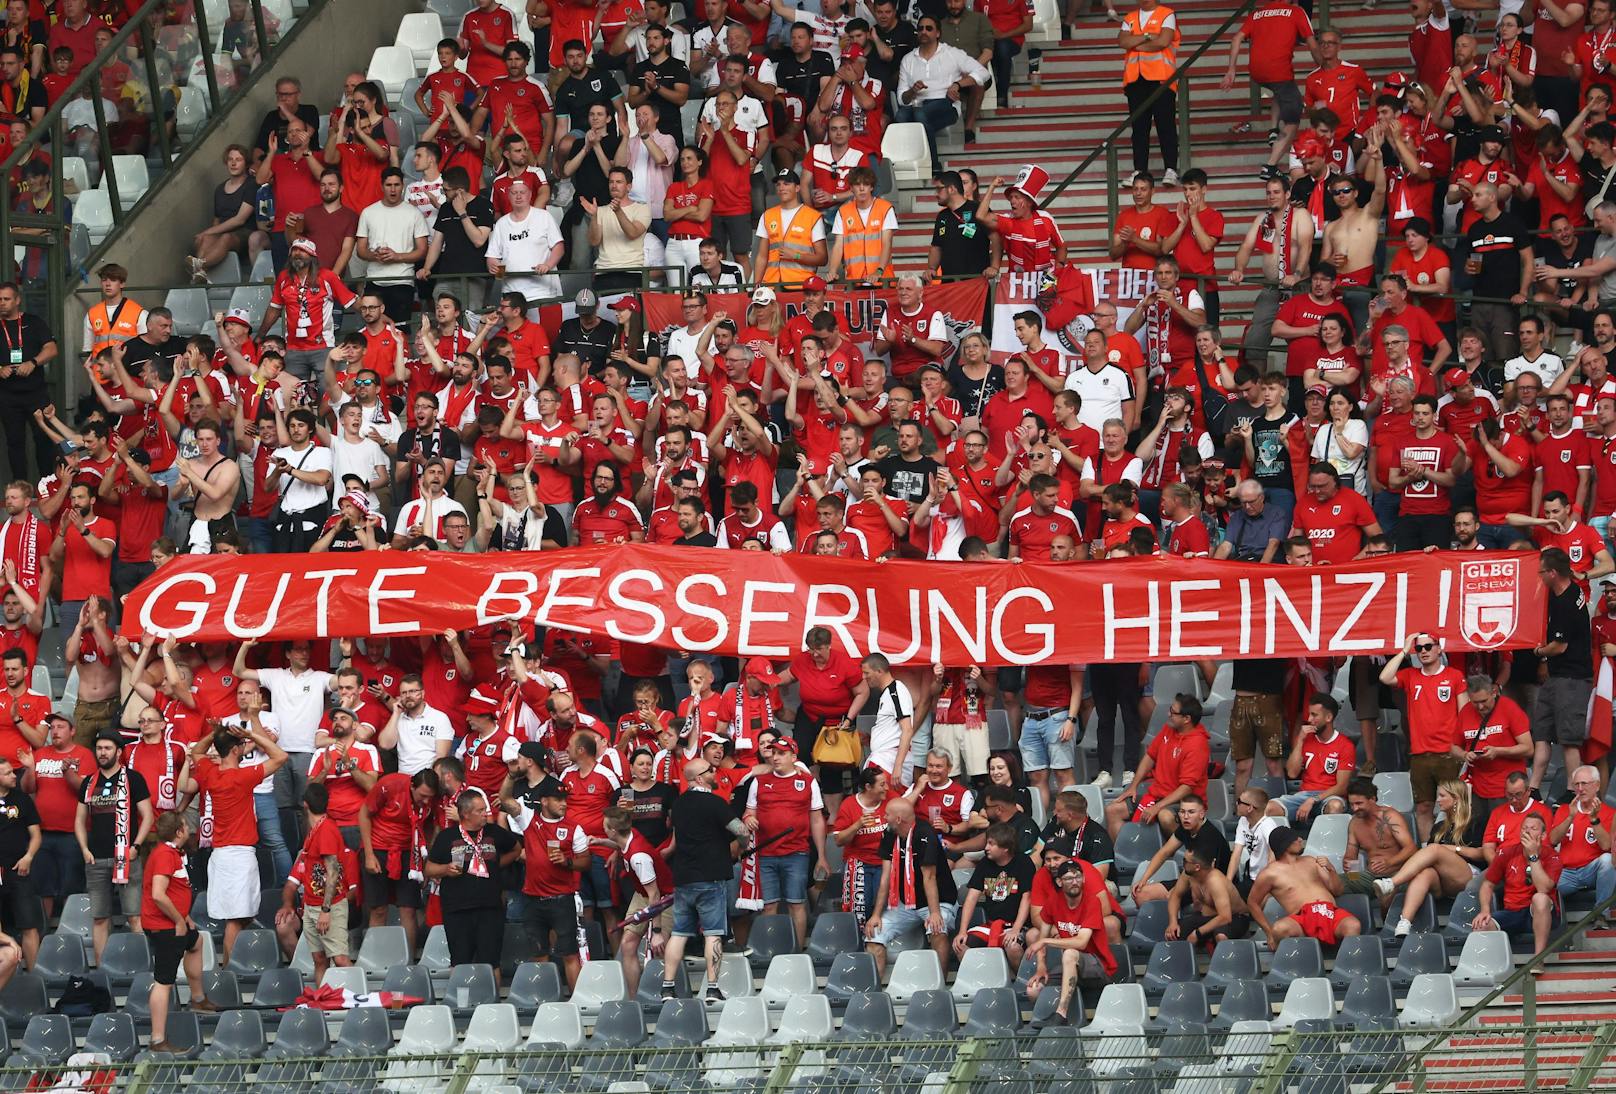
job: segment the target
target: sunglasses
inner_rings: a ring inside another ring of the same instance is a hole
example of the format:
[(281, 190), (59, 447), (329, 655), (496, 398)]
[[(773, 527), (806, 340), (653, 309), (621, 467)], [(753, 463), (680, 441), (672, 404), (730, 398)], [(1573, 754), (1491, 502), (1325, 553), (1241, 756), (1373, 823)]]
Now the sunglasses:
[(375, 385), (375, 381), (371, 380), (355, 380), (355, 386), (370, 387)]
[(1347, 187), (1345, 188), (1336, 188), (1329, 191), (1336, 196), (1348, 196), (1356, 194), (1355, 188)]
[(1416, 644), (1414, 648), (1417, 652), (1425, 652), (1437, 648), (1435, 643), (1424, 643), (1422, 644)]

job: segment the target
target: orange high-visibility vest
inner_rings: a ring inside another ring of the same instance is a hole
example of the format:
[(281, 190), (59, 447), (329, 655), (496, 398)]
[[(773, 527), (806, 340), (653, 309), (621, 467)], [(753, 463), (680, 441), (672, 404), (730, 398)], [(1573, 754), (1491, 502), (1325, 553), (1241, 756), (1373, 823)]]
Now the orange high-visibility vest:
[(120, 300), (116, 314), (110, 314), (105, 301), (99, 301), (88, 309), (87, 315), (93, 342), (88, 349), (92, 354), (114, 345), (128, 341), (140, 334), (140, 322), (145, 309), (126, 297)]
[[(1145, 50), (1135, 49), (1127, 51), (1125, 59), (1124, 84), (1129, 84), (1139, 79), (1159, 81), (1170, 80), (1176, 68), (1176, 49), (1182, 37), (1175, 24), (1170, 44), (1163, 50)], [(1171, 9), (1160, 5), (1148, 13), (1136, 8), (1123, 19), (1122, 26), (1124, 31), (1151, 39), (1160, 34), (1166, 21), (1174, 15)]]
[(893, 268), (890, 262), (881, 265), (883, 225), (892, 209), (890, 203), (876, 196), (866, 216), (861, 215), (854, 201), (843, 203), (838, 212), (842, 242), (843, 276), (852, 280), (871, 280), (893, 277)]
[(784, 224), (782, 207), (777, 205), (767, 209), (764, 215), (764, 223), (768, 245), (766, 256), (767, 268), (760, 277), (763, 282), (799, 284), (815, 273), (818, 267), (813, 260), (814, 240), (812, 230), (823, 214), (804, 204), (792, 213), (790, 224)]

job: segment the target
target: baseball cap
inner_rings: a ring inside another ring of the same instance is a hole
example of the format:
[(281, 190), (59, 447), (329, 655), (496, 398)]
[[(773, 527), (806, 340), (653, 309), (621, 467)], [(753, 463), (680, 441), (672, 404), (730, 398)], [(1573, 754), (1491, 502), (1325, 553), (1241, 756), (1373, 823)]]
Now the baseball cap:
[(774, 670), (773, 666), (765, 657), (753, 657), (746, 662), (745, 673), (750, 676), (769, 686), (773, 686), (779, 683), (780, 677)]
[(1301, 841), (1301, 836), (1293, 829), (1281, 826), (1273, 830), (1269, 837), (1269, 844), (1271, 853), (1276, 856), (1285, 854), (1293, 844)]
[(292, 251), (302, 251), (311, 255), (317, 255), (317, 246), (312, 240), (306, 237), (300, 237), (292, 242), (289, 249)]
[(98, 731), (95, 736), (95, 741), (98, 742), (104, 740), (110, 741), (121, 748), (125, 742), (121, 734), (115, 729), (108, 727)]
[(548, 748), (536, 741), (527, 741), (520, 744), (518, 750), (518, 755), (535, 762), (544, 762), (548, 755)]
[(467, 700), (464, 709), (465, 714), (492, 715), (500, 709), (499, 699), (490, 691), (483, 687), (478, 687), (471, 694)]
[(810, 275), (801, 283), (801, 288), (803, 292), (824, 291), (827, 289), (827, 282), (821, 277), (817, 275)]
[(1074, 874), (1080, 877), (1083, 875), (1083, 866), (1075, 859), (1070, 859), (1056, 868), (1052, 875), (1058, 880)]
[(340, 713), (345, 714), (357, 721), (359, 717), (358, 711), (353, 708), (339, 706), (332, 709), (332, 715)]
[(1451, 388), (1472, 383), (1472, 377), (1466, 368), (1456, 366), (1444, 371), (1443, 378), (1446, 385)]
[(251, 329), (252, 325), (251, 317), (249, 311), (245, 308), (237, 307), (229, 310), (225, 316), (225, 322), (237, 322)]
[(558, 779), (552, 776), (546, 776), (539, 784), (536, 790), (537, 797), (564, 798), (569, 796), (569, 792), (565, 785)]
[(1477, 143), (1505, 143), (1507, 139), (1503, 128), (1496, 125), (1482, 127), (1476, 134)]
[(772, 747), (778, 750), (783, 750), (788, 751), (794, 755), (799, 751), (797, 743), (793, 737), (787, 736), (779, 736), (775, 741)]
[(931, 361), (922, 364), (916, 371), (916, 375), (929, 371), (933, 371), (940, 375), (946, 375), (945, 371), (941, 364), (937, 362)]
[(842, 60), (847, 61), (862, 59), (865, 57), (865, 52), (861, 46), (855, 43), (848, 46), (842, 51)]
[(776, 296), (773, 290), (767, 287), (760, 287), (755, 289), (751, 296), (751, 304), (759, 306), (766, 306), (775, 302)]
[(1329, 388), (1327, 384), (1320, 383), (1309, 386), (1303, 396), (1317, 395), (1323, 398), (1327, 397), (1329, 393)]
[(783, 168), (775, 173), (772, 181), (777, 183), (782, 182), (788, 182), (800, 185), (800, 178), (796, 172), (788, 168)]
[(625, 295), (612, 302), (610, 307), (615, 310), (623, 310), (633, 312), (637, 312), (641, 309), (639, 303), (634, 297)]
[(592, 312), (598, 309), (599, 301), (595, 292), (585, 287), (577, 293), (574, 300), (575, 306), (579, 311), (587, 311)]

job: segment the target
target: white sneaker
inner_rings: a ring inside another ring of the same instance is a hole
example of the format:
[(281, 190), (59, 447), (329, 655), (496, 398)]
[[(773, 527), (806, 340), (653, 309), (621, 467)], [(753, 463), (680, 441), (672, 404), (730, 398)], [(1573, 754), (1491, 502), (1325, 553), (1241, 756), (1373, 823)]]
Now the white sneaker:
[(1103, 790), (1113, 786), (1113, 780), (1109, 771), (1102, 770), (1091, 780), (1093, 785)]
[(1400, 917), (1394, 929), (1394, 937), (1404, 937), (1410, 934), (1412, 930), (1412, 922), (1406, 918)]
[(1134, 775), (1134, 771), (1130, 770), (1123, 773), (1120, 778), (1121, 783), (1126, 786), (1132, 782)]
[(1169, 168), (1164, 171), (1158, 184), (1163, 187), (1176, 187), (1180, 185), (1180, 181), (1178, 173), (1173, 169)]
[(1377, 895), (1382, 897), (1389, 896), (1394, 890), (1393, 882), (1388, 878), (1378, 878), (1373, 881), (1373, 885)]

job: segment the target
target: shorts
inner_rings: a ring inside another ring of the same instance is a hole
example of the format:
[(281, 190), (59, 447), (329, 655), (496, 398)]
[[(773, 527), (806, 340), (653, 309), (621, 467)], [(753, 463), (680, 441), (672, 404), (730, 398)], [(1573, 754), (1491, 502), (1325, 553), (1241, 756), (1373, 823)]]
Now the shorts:
[(1305, 936), (1313, 938), (1324, 944), (1333, 945), (1337, 943), (1337, 925), (1347, 920), (1357, 921), (1355, 917), (1329, 902), (1313, 902), (1305, 905), (1290, 917), (1300, 926)]
[(152, 957), (152, 972), (154, 983), (172, 987), (176, 982), (178, 970), (183, 957), (197, 948), (200, 942), (200, 930), (194, 929), (182, 936), (177, 936), (171, 928), (159, 931), (145, 931)]
[(909, 752), (904, 765), (908, 770), (921, 770), (925, 768), (926, 756), (933, 746), (933, 726), (929, 717), (916, 725)]
[(251, 919), (258, 914), (261, 896), (261, 881), (255, 846), (226, 846), (214, 848), (209, 858), (207, 872), (210, 915), (217, 920)]
[(43, 831), (40, 849), (36, 854), (30, 871), (36, 892), (43, 898), (60, 898), (85, 891), (85, 869), (82, 850), (71, 832)]
[(1282, 125), (1298, 125), (1303, 115), (1303, 98), (1295, 82), (1279, 82), (1260, 85), (1273, 95)]
[[(1236, 913), (1231, 916), (1230, 922), (1215, 929), (1210, 936), (1202, 937), (1200, 941), (1210, 946), (1216, 935), (1223, 935), (1232, 940), (1245, 939), (1250, 933), (1252, 922), (1249, 915), (1245, 913)], [(1202, 913), (1198, 908), (1190, 907), (1181, 912), (1179, 916), (1180, 937), (1186, 939), (1192, 933), (1203, 926), (1212, 918)]]
[(137, 856), (130, 865), (127, 882), (113, 886), (113, 859), (99, 859), (93, 864), (86, 867), (86, 890), (89, 896), (92, 919), (109, 920), (113, 914), (113, 889), (117, 890), (119, 909), (125, 917), (137, 917), (141, 914), (142, 894), (143, 861)]
[(544, 897), (527, 896), (523, 921), (540, 952), (555, 957), (576, 956), (579, 952), (580, 903), (576, 893), (558, 896)]
[(727, 253), (737, 258), (750, 258), (756, 222), (748, 215), (716, 215), (712, 217), (712, 236), (718, 244), (720, 257)]
[(1068, 718), (1067, 707), (1028, 711), (1022, 725), (1020, 740), (1020, 751), (1024, 769), (1029, 772), (1041, 771), (1051, 769), (1069, 771), (1073, 768), (1077, 737), (1075, 725), (1072, 738), (1063, 742), (1059, 738)]
[(416, 909), (422, 908), (421, 884), (407, 877), (407, 865), (400, 878), (394, 879), (388, 876), (390, 862), (393, 857), (407, 857), (409, 852), (376, 850), (374, 854), (383, 871), (379, 874), (361, 872), (361, 887), (364, 907), (368, 909), (391, 906)]
[[(1284, 809), (1287, 820), (1293, 824), (1296, 819), (1297, 811), (1304, 802), (1320, 798), (1323, 791), (1300, 791), (1295, 793), (1287, 794), (1275, 799)], [(1315, 818), (1322, 815), (1325, 802), (1321, 801), (1310, 811), (1310, 817)], [(1336, 795), (1333, 799), (1345, 805), (1345, 800)]]
[(1353, 711), (1358, 720), (1378, 723), (1383, 709), (1395, 709), (1397, 705), (1395, 696), (1388, 687), (1380, 683), (1378, 677), (1379, 669), (1368, 656), (1360, 655), (1354, 657), (1349, 679), (1349, 697)]
[(579, 897), (584, 907), (593, 908), (611, 908), (615, 904), (610, 878), (606, 869), (605, 860), (597, 855), (591, 855), (590, 867), (580, 875)]
[[(647, 923), (625, 926), (624, 930), (643, 934), (648, 930), (660, 931), (666, 937), (672, 934), (672, 910), (670, 905)], [(625, 918), (629, 918), (649, 907), (651, 903), (645, 895), (636, 891), (627, 908)]]
[(318, 921), (321, 911), (318, 904), (305, 904), (303, 912), (303, 936), (312, 954), (323, 954), (331, 958), (349, 957), (349, 937), (348, 933), (349, 903), (345, 900), (339, 900), (331, 905), (329, 929), (324, 932), (318, 931)]
[(1000, 693), (1018, 693), (1023, 690), (1025, 679), (1025, 668), (1021, 666), (1003, 666), (996, 669), (996, 682)]
[(1342, 877), (1344, 893), (1358, 893), (1372, 896), (1376, 894), (1375, 883), (1383, 877), (1368, 870), (1346, 872)]
[(985, 723), (975, 729), (969, 729), (963, 724), (939, 724), (933, 726), (933, 747), (947, 751), (951, 758), (951, 776), (957, 776), (963, 773), (969, 777), (985, 777), (990, 752), (987, 727)]
[[(882, 912), (880, 928), (872, 941), (884, 948), (889, 947), (913, 926), (924, 928), (930, 911), (925, 907), (888, 906)], [(943, 933), (950, 936), (956, 927), (958, 910), (954, 904), (942, 904), (939, 909), (943, 923)]]
[(1533, 741), (1539, 743), (1558, 743), (1563, 746), (1578, 747), (1585, 742), (1587, 735), (1587, 711), (1593, 683), (1589, 680), (1549, 676), (1539, 687), (1536, 704), (1531, 713), (1531, 732)]
[(0, 887), (0, 922), (6, 932), (14, 935), (20, 932), (30, 930), (41, 931), (45, 925), (43, 909), (32, 873), (28, 876), (20, 876), (8, 870)]
[(1281, 696), (1266, 694), (1252, 694), (1234, 696), (1229, 719), (1230, 756), (1238, 761), (1253, 759), (1259, 742), (1263, 756), (1274, 761), (1283, 758), (1285, 750), (1285, 726)]
[[(1534, 929), (1531, 907), (1521, 909), (1495, 909), (1492, 916), (1501, 931), (1511, 936), (1531, 934)], [(1559, 926), (1561, 919), (1559, 908), (1555, 908), (1552, 917), (1551, 928)]]
[[(1158, 799), (1154, 796), (1148, 795), (1142, 795), (1136, 799), (1135, 808), (1129, 819), (1132, 823), (1141, 824), (1146, 823), (1143, 818), (1144, 811), (1154, 805)], [(1158, 813), (1158, 821), (1161, 813), (1168, 813), (1176, 818), (1178, 814), (1178, 802), (1164, 806)]]
[(763, 902), (767, 905), (777, 904), (782, 901), (792, 905), (806, 903), (809, 874), (809, 855), (807, 850), (783, 855), (758, 855), (758, 868)]
[(1438, 753), (1412, 754), (1409, 759), (1409, 774), (1415, 803), (1431, 803), (1435, 801), (1436, 791), (1439, 783), (1457, 778), (1460, 765), (1458, 760), (1450, 754)]
[(728, 920), (729, 897), (727, 884), (719, 881), (708, 881), (676, 886), (674, 893), (673, 916), (673, 934), (684, 937), (724, 937), (729, 933)]

